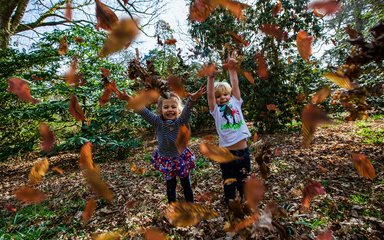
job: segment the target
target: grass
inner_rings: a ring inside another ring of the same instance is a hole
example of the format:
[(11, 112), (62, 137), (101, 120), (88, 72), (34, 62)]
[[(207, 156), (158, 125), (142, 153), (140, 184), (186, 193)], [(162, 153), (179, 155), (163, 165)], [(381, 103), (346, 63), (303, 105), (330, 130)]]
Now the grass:
[(368, 201), (368, 200), (367, 196), (365, 196), (361, 194), (355, 194), (353, 195), (352, 196), (351, 194), (350, 199), (353, 203), (362, 205), (367, 203)]
[(367, 121), (358, 121), (354, 124), (358, 129), (356, 133), (359, 136), (363, 138), (363, 142), (366, 144), (374, 144), (379, 145), (384, 143), (384, 128), (380, 128), (376, 129), (372, 128), (372, 123)]

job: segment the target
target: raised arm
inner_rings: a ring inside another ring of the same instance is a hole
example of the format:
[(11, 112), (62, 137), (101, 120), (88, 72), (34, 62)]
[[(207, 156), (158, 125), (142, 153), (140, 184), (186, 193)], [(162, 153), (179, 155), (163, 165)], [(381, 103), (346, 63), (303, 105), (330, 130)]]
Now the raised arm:
[(161, 121), (160, 117), (151, 112), (150, 110), (145, 107), (135, 112), (137, 113), (143, 117), (147, 122), (156, 127), (160, 122)]
[(240, 92), (238, 76), (237, 71), (238, 66), (237, 65), (237, 61), (235, 58), (236, 54), (235, 50), (228, 58), (228, 69), (230, 77), (230, 80), (232, 88), (232, 94), (236, 99), (240, 100), (241, 98), (241, 92)]
[(180, 118), (179, 118), (182, 123), (187, 123), (189, 120), (191, 114), (191, 110), (194, 102), (199, 98), (205, 93), (206, 89), (204, 86), (201, 86), (199, 90), (193, 93), (189, 93), (188, 96), (187, 100), (180, 116)]
[(208, 76), (207, 85), (207, 97), (209, 108), (209, 109), (211, 112), (213, 111), (216, 104), (215, 98), (214, 87), (214, 76)]

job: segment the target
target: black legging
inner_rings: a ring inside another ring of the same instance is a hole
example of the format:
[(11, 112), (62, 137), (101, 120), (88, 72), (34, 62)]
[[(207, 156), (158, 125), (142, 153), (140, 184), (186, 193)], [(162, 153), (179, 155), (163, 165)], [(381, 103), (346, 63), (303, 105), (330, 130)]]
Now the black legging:
[[(190, 181), (189, 174), (188, 176), (184, 178), (180, 178), (180, 181), (183, 189), (185, 200), (188, 202), (194, 202), (194, 199)], [(176, 188), (177, 182), (176, 177), (166, 181), (167, 191), (168, 202), (170, 203), (176, 201)]]

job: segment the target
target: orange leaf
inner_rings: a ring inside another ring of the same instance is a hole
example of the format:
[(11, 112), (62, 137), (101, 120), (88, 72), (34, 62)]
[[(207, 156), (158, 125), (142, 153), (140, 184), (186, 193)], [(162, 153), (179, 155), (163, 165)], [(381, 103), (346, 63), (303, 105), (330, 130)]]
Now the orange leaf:
[(235, 178), (229, 178), (225, 179), (225, 181), (223, 183), (223, 185), (229, 185), (235, 182), (237, 182), (237, 179)]
[(113, 92), (118, 92), (116, 84), (113, 80), (112, 82), (109, 82), (105, 85), (103, 94), (100, 96), (99, 101), (100, 106), (103, 107), (108, 101), (110, 97)]
[(20, 188), (15, 192), (16, 198), (17, 199), (25, 203), (38, 203), (42, 202), (46, 198), (45, 194), (40, 191), (40, 190), (26, 186), (24, 186)]
[(70, 102), (69, 111), (74, 117), (77, 121), (84, 121), (85, 119), (84, 113), (80, 106), (78, 102), (78, 99), (76, 95), (71, 95)]
[[(225, 8), (230, 11), (230, 13), (238, 19), (242, 20), (244, 16), (243, 13), (243, 9), (250, 7), (249, 5), (241, 3), (236, 1), (230, 0), (217, 0), (218, 5), (219, 5), (224, 8)], [(215, 2), (214, 0), (213, 2)]]
[(68, 21), (72, 21), (72, 13), (71, 4), (71, 0), (67, 0), (66, 3), (65, 13), (65, 17), (67, 20)]
[(276, 3), (272, 9), (272, 16), (275, 17), (278, 13), (282, 11), (282, 4), (281, 0), (277, 0), (279, 1)]
[(196, 0), (190, 6), (190, 15), (191, 19), (201, 22), (205, 21), (211, 13), (215, 10), (216, 6), (217, 5), (212, 5), (211, 6), (210, 1), (204, 0)]
[(68, 49), (68, 44), (66, 40), (66, 36), (63, 36), (61, 40), (60, 39), (59, 49), (58, 51), (59, 55), (63, 55), (67, 53)]
[(333, 14), (337, 12), (341, 9), (341, 2), (337, 0), (315, 0), (310, 3), (309, 2), (308, 8), (310, 9), (314, 9), (318, 11), (322, 14), (325, 15), (329, 15)]
[(99, 169), (97, 165), (95, 164), (94, 163), (92, 157), (92, 143), (90, 142), (85, 142), (81, 148), (80, 153), (79, 166), (81, 170), (89, 169), (90, 170), (95, 170), (99, 172)]
[(105, 77), (109, 77), (111, 75), (110, 70), (109, 70), (105, 68), (99, 68), (102, 73), (102, 76)]
[(29, 176), (29, 181), (28, 183), (33, 185), (34, 184), (39, 184), (37, 183), (41, 182), (42, 178), (46, 173), (49, 167), (49, 163), (47, 157), (46, 159), (35, 162), (34, 165), (31, 170)]
[(171, 91), (175, 92), (178, 96), (182, 97), (186, 97), (187, 95), (187, 94), (184, 87), (182, 79), (175, 76), (171, 76), (167, 78), (168, 84), (168, 85)]
[(315, 9), (314, 11), (313, 9), (313, 14), (317, 17), (322, 18), (326, 15), (320, 13), (319, 11)]
[(275, 38), (279, 41), (283, 40), (284, 36), (284, 34), (283, 30), (281, 30), (279, 26), (272, 24), (262, 24), (260, 28), (260, 30), (268, 36), (274, 37)]
[(84, 39), (80, 37), (76, 37), (75, 35), (74, 40), (76, 43), (80, 43), (84, 42)]
[(109, 33), (102, 49), (99, 53), (99, 57), (105, 57), (111, 54), (121, 50), (129, 47), (138, 34), (139, 30), (137, 26), (137, 21), (130, 19), (122, 19), (112, 26), (110, 33)]
[(347, 25), (344, 29), (348, 35), (349, 35), (350, 39), (354, 39), (358, 38), (360, 34), (359, 33), (358, 31), (354, 29), (349, 25)]
[(323, 173), (327, 173), (329, 171), (327, 169), (319, 165), (317, 166), (319, 170), (319, 171)]
[(186, 227), (195, 225), (202, 220), (207, 220), (220, 216), (217, 212), (199, 204), (187, 202), (171, 202), (168, 206), (164, 214), (165, 218), (173, 225), (179, 227)]
[(357, 85), (353, 84), (347, 76), (344, 76), (337, 73), (332, 73), (328, 72), (330, 73), (325, 73), (323, 76), (327, 78), (339, 86), (348, 90), (351, 90), (355, 88), (356, 86)]
[(297, 35), (296, 42), (297, 47), (300, 54), (303, 59), (308, 63), (309, 61), (309, 57), (311, 56), (312, 52), (312, 46), (311, 48), (312, 42), (312, 36), (309, 36), (304, 30), (300, 30)]
[(264, 80), (268, 79), (269, 73), (268, 75), (268, 70), (266, 62), (262, 54), (260, 53), (258, 53), (254, 56), (256, 57), (257, 65), (257, 72), (259, 77)]
[(322, 111), (322, 110), (311, 103), (308, 103), (303, 109), (301, 117), (302, 121), (303, 143), (301, 144), (305, 147), (308, 147), (313, 139), (316, 128), (319, 124), (326, 123), (330, 122), (329, 118), (328, 118), (326, 113)]
[(198, 72), (198, 75), (199, 77), (212, 76), (216, 74), (217, 70), (215, 64), (210, 64), (208, 65), (203, 65), (202, 70), (201, 68)]
[(88, 183), (93, 191), (98, 195), (103, 198), (107, 201), (111, 203), (113, 200), (113, 194), (111, 190), (108, 187), (106, 183), (102, 181), (99, 171), (91, 169), (86, 169), (82, 171), (85, 178), (87, 183)]
[(251, 216), (246, 218), (235, 224), (231, 224), (230, 228), (224, 229), (226, 232), (238, 232), (243, 229), (251, 225), (257, 221), (259, 220), (259, 214), (256, 212), (251, 215)]
[(69, 68), (64, 77), (67, 84), (71, 85), (74, 84), (75, 86), (78, 85), (83, 85), (87, 82), (85, 81), (80, 81), (83, 80), (83, 75), (77, 72), (78, 64), (78, 60), (76, 56), (74, 56), (71, 62), (70, 68)]
[(244, 190), (245, 197), (248, 205), (253, 209), (257, 209), (259, 203), (264, 197), (265, 191), (265, 187), (263, 181), (256, 178), (254, 177), (250, 177), (252, 178), (247, 179), (245, 183)]
[(182, 125), (179, 129), (179, 130), (176, 141), (176, 146), (179, 153), (181, 154), (187, 146), (189, 141), (190, 141), (191, 134), (188, 127), (186, 125)]
[(162, 232), (154, 228), (150, 228), (145, 231), (144, 236), (146, 240), (165, 240), (167, 239), (166, 235)]
[(145, 106), (157, 101), (159, 97), (159, 95), (158, 91), (154, 90), (147, 90), (149, 91), (144, 91), (140, 92), (135, 96), (131, 97), (128, 101), (128, 103), (127, 107), (131, 109), (138, 110), (142, 109)]
[(164, 41), (164, 44), (169, 45), (175, 45), (177, 41), (176, 39), (172, 38), (173, 39), (168, 39)]
[(39, 126), (39, 132), (41, 136), (42, 139), (40, 145), (42, 150), (46, 152), (50, 152), (53, 149), (55, 141), (55, 136), (54, 134), (45, 123), (41, 122)]
[(13, 93), (17, 95), (18, 96), (20, 100), (29, 102), (33, 103), (37, 103), (39, 101), (35, 99), (30, 95), (30, 91), (28, 83), (20, 78), (13, 77), (8, 79), (8, 91)]
[(234, 155), (226, 148), (217, 146), (209, 143), (201, 143), (200, 146), (200, 152), (204, 155), (212, 160), (217, 162), (220, 163), (227, 163), (237, 159), (241, 159), (241, 158)]
[(324, 87), (315, 93), (312, 98), (311, 101), (313, 104), (318, 104), (323, 102), (329, 95), (331, 91), (330, 87), (326, 86), (324, 86)]
[(252, 138), (252, 142), (255, 142), (253, 143), (257, 142), (259, 137), (258, 138), (258, 133), (255, 133)]
[(251, 73), (246, 71), (242, 71), (242, 73), (247, 80), (252, 84), (254, 84), (255, 81)]
[(92, 240), (120, 240), (122, 236), (121, 236), (120, 232), (116, 231), (112, 232), (108, 232), (99, 234), (92, 236)]
[(316, 240), (331, 240), (333, 239), (332, 230), (327, 230), (319, 234), (316, 238)]
[(109, 30), (111, 30), (113, 26), (114, 25), (118, 22), (118, 18), (114, 12), (108, 7), (99, 0), (95, 0), (96, 2), (96, 12), (97, 24), (97, 28), (101, 28), (108, 31)]
[(52, 171), (54, 171), (60, 174), (61, 176), (64, 172), (64, 170), (58, 167), (54, 166), (53, 168), (52, 166)]
[(267, 104), (266, 107), (268, 111), (279, 111), (278, 107), (274, 104)]
[(243, 44), (245, 46), (249, 46), (250, 44), (250, 43), (246, 41), (239, 35), (232, 31), (228, 31), (227, 33), (231, 36), (235, 43), (239, 44)]
[(96, 201), (93, 199), (89, 199), (91, 200), (88, 200), (84, 209), (82, 213), (82, 221), (83, 225), (85, 225), (93, 215), (96, 209)]
[(321, 184), (321, 183), (314, 181), (310, 180), (310, 182), (304, 187), (303, 192), (303, 196), (302, 205), (305, 209), (309, 209), (311, 200), (316, 196), (318, 195), (322, 195), (326, 193), (324, 189)]
[(374, 169), (369, 159), (363, 154), (356, 153), (352, 153), (352, 160), (354, 165), (356, 169), (359, 174), (360, 175), (369, 179), (372, 180), (376, 177), (376, 174)]

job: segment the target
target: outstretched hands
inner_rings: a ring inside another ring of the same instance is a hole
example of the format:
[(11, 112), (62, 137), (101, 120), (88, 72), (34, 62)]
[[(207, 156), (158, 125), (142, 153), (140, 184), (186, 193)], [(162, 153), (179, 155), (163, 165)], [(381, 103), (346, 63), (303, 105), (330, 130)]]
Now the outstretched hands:
[(201, 86), (199, 90), (193, 93), (188, 93), (188, 95), (192, 101), (196, 101), (199, 98), (204, 94), (205, 94), (206, 90), (206, 87), (205, 86)]
[(238, 61), (236, 59), (237, 54), (236, 51), (233, 51), (228, 53), (228, 56), (226, 64), (225, 64), (229, 71), (230, 70), (237, 70), (238, 66)]

